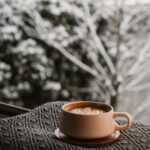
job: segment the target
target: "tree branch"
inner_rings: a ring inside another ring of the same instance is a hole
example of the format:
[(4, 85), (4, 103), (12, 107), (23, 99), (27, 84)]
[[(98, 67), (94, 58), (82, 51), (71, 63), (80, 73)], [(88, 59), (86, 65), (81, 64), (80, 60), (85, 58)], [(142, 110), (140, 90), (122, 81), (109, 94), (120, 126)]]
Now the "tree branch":
[(145, 71), (138, 75), (137, 78), (133, 79), (126, 87), (127, 89), (130, 88), (128, 89), (134, 88), (137, 84), (143, 80), (144, 80), (144, 79), (150, 72), (149, 70), (145, 70)]
[[(94, 69), (84, 63), (71, 54), (63, 47), (58, 43), (52, 41), (49, 43), (48, 43), (44, 40), (39, 38), (40, 36), (41, 35), (36, 35), (32, 29), (28, 28), (21, 28), (27, 37), (28, 35), (28, 38), (32, 38), (33, 39), (43, 46), (43, 45), (48, 49), (52, 49), (52, 48), (56, 50), (57, 50), (69, 60), (80, 68), (87, 72), (98, 79), (98, 80), (102, 81), (102, 79), (99, 73)], [(31, 30), (33, 31), (30, 31)], [(30, 34), (31, 33), (33, 34)]]
[(100, 78), (100, 74), (98, 74), (98, 72), (94, 69), (88, 66), (75, 57), (71, 54), (64, 48), (59, 44), (54, 42), (50, 44), (54, 47), (54, 48), (60, 52), (68, 59), (79, 67), (85, 71), (89, 73), (100, 80), (102, 80), (102, 78)]
[(137, 92), (148, 89), (149, 87), (150, 89), (150, 83), (148, 82), (149, 83), (142, 84), (138, 86), (127, 88), (127, 87), (123, 90), (126, 91), (130, 91), (135, 92), (136, 91)]
[(92, 18), (90, 14), (88, 4), (84, 1), (83, 0), (83, 5), (85, 10), (86, 16), (86, 21), (91, 33), (91, 35), (100, 53), (101, 53), (105, 60), (107, 64), (109, 69), (113, 76), (116, 72), (116, 70), (114, 66), (112, 61), (111, 60), (111, 59), (108, 55), (101, 41), (100, 36), (99, 38), (96, 32), (95, 26), (93, 22)]
[(150, 107), (150, 94), (149, 94), (145, 101), (138, 107), (136, 109), (132, 114), (132, 117), (135, 118), (137, 117), (144, 111), (148, 108)]
[(146, 52), (150, 46), (150, 41), (149, 39), (147, 43), (141, 51), (137, 60), (134, 64), (130, 69), (128, 72), (128, 74), (133, 74), (135, 72), (138, 67), (139, 69), (139, 66), (144, 60)]

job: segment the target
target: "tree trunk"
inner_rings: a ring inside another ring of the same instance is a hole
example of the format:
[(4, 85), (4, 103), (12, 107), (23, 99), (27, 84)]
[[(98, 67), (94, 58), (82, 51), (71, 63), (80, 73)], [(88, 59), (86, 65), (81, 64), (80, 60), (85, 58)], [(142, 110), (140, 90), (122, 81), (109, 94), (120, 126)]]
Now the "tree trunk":
[(111, 105), (114, 109), (115, 111), (117, 107), (118, 98), (118, 94), (114, 95), (111, 95)]
[(116, 42), (117, 46), (117, 51), (116, 56), (114, 60), (114, 65), (116, 70), (116, 74), (112, 77), (113, 86), (116, 93), (114, 94), (116, 95), (111, 95), (111, 107), (112, 105), (115, 110), (117, 107), (118, 101), (118, 97), (119, 95), (118, 90), (120, 83), (117, 79), (118, 73), (119, 72), (117, 67), (119, 58), (120, 56), (120, 45), (122, 41), (122, 37), (120, 31), (120, 26), (123, 19), (123, 9), (121, 6), (118, 10), (118, 23), (117, 38), (117, 42), (116, 40), (117, 44)]
[(120, 85), (120, 84), (117, 79), (117, 75), (118, 74), (114, 75), (112, 79), (113, 83), (112, 82), (115, 92), (115, 94), (111, 94), (111, 99), (110, 103), (113, 108), (116, 109), (117, 108), (118, 100), (119, 92), (118, 94), (118, 89)]

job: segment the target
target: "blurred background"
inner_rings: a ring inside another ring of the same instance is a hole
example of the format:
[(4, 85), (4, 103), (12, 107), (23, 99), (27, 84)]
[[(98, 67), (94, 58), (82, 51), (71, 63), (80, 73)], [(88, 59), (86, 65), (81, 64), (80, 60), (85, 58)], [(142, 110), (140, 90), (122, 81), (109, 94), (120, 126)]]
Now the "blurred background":
[(150, 120), (149, 116), (150, 112), (150, 34), (150, 1), (146, 0), (57, 0), (0, 0), (0, 101), (11, 104), (28, 108), (33, 108), (47, 102), (54, 101), (71, 101), (82, 100), (101, 101), (112, 105), (116, 111), (127, 111), (132, 114), (133, 118), (138, 121), (143, 121), (150, 124)]

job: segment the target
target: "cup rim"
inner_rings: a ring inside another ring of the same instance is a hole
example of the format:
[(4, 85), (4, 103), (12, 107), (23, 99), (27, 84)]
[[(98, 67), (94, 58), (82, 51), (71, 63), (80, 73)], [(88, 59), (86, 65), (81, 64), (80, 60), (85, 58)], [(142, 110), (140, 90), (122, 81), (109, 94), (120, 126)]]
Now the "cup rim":
[(102, 105), (110, 108), (110, 110), (105, 112), (104, 110), (103, 114), (107, 114), (108, 113), (113, 112), (113, 107), (110, 105), (100, 102), (86, 101), (71, 101), (73, 102), (69, 102), (65, 104), (62, 106), (62, 110), (67, 113), (72, 115), (85, 116), (97, 116), (101, 114), (80, 114), (71, 112), (65, 109), (65, 107), (69, 106), (70, 105), (81, 103), (90, 103), (98, 105)]

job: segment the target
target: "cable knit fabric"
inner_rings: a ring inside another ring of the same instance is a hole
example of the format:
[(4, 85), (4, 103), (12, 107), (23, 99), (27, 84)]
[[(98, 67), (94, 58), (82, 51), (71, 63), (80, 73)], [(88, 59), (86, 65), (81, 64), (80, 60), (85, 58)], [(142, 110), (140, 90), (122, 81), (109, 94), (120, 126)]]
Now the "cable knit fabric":
[(124, 131), (122, 131), (120, 136), (117, 142), (113, 144), (105, 146), (88, 147), (84, 146), (79, 146), (66, 143), (57, 139), (54, 134), (54, 130), (58, 127), (59, 118), (59, 114), (61, 110), (61, 106), (65, 103), (63, 102), (51, 102), (43, 105), (32, 110), (28, 113), (12, 117), (4, 118), (0, 119), (0, 150), (150, 150), (150, 127), (137, 123), (133, 123), (132, 127), (128, 130)]

